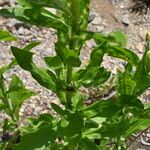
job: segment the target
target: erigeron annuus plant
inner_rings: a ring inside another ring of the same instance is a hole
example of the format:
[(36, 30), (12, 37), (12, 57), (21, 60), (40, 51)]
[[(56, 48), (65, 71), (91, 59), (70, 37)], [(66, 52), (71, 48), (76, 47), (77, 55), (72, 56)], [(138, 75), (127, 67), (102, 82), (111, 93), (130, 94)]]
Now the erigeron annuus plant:
[[(90, 11), (89, 6), (90, 0), (18, 0), (16, 7), (0, 10), (0, 16), (15, 18), (26, 23), (44, 27), (52, 28), (57, 30), (57, 41), (55, 44), (55, 49), (56, 55), (52, 57), (48, 56), (43, 59), (47, 65), (47, 68), (40, 68), (32, 61), (33, 53), (31, 52), (32, 48), (41, 43), (38, 42), (29, 44), (24, 48), (11, 47), (12, 52), (18, 65), (25, 70), (29, 71), (34, 79), (42, 86), (56, 93), (61, 103), (64, 107), (63, 108), (51, 102), (52, 109), (57, 113), (59, 117), (55, 117), (48, 114), (43, 114), (35, 118), (30, 119), (30, 126), (20, 129), (20, 137), (19, 142), (11, 145), (11, 149), (18, 150), (28, 149), (29, 150), (40, 149), (44, 150), (48, 149), (53, 150), (61, 149), (66, 150), (81, 150), (115, 149), (126, 149), (126, 139), (134, 133), (150, 127), (150, 107), (142, 103), (138, 98), (150, 85), (150, 77), (149, 73), (150, 69), (150, 58), (149, 33), (148, 36), (147, 43), (145, 49), (145, 53), (140, 61), (137, 55), (130, 50), (125, 48), (127, 43), (125, 35), (118, 31), (105, 35), (101, 33), (89, 31), (87, 30), (89, 13)], [(115, 99), (100, 100), (88, 106), (85, 105), (86, 99), (80, 92), (80, 87), (83, 86), (86, 88), (99, 86), (109, 79), (111, 72), (107, 71), (107, 69), (101, 66), (103, 58), (106, 54), (112, 57), (116, 57), (125, 60), (127, 64), (124, 72), (118, 70), (116, 94)], [(95, 41), (96, 45), (92, 50), (88, 64), (81, 67), (82, 61), (80, 58), (80, 52), (87, 41), (92, 39)], [(51, 13), (48, 8), (53, 8), (57, 10), (56, 14)], [(11, 140), (6, 143), (6, 149), (10, 142)]]

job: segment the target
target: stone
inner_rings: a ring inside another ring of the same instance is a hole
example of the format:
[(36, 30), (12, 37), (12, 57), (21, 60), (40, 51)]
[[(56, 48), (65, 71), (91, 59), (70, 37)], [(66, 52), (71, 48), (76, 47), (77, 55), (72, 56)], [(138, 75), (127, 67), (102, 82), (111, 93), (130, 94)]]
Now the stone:
[(93, 13), (92, 12), (89, 16), (88, 21), (88, 23), (90, 23), (95, 19), (96, 15)]
[(135, 48), (139, 53), (143, 53), (144, 51), (144, 47), (142, 43), (138, 43), (135, 47)]
[(5, 60), (7, 58), (6, 54), (2, 53), (0, 55), (0, 59), (3, 60)]
[(140, 37), (142, 41), (145, 41), (147, 32), (148, 31), (141, 28), (139, 33), (139, 37)]
[(129, 15), (128, 14), (124, 14), (122, 17), (122, 23), (127, 26), (131, 23), (129, 19)]
[(94, 19), (92, 23), (94, 25), (98, 25), (102, 24), (103, 20), (101, 17), (98, 17)]

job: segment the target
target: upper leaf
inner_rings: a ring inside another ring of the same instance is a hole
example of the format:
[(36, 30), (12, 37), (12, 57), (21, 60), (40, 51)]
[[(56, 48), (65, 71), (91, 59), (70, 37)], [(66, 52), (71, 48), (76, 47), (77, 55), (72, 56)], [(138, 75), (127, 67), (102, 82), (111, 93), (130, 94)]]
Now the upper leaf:
[(18, 64), (24, 69), (30, 72), (34, 79), (37, 80), (38, 83), (43, 86), (55, 92), (56, 92), (56, 86), (57, 78), (54, 73), (49, 70), (37, 67), (34, 63), (33, 64), (32, 57), (33, 53), (30, 52), (23, 49), (19, 49), (19, 48), (12, 47), (12, 52), (16, 59)]

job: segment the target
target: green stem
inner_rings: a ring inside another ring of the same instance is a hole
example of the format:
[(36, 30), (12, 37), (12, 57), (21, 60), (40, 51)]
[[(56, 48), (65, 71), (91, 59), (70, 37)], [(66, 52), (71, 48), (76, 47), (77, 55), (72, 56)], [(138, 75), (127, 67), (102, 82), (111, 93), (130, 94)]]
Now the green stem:
[(67, 106), (70, 110), (71, 108), (71, 101), (72, 95), (71, 91), (68, 90), (68, 89), (71, 85), (72, 80), (73, 68), (73, 67), (68, 65), (67, 68), (67, 75), (66, 79), (67, 87), (66, 94)]
[[(3, 85), (1, 89), (2, 89), (2, 91), (4, 98), (2, 98), (3, 103), (6, 105), (10, 116), (13, 121), (15, 122), (15, 118), (13, 112), (11, 108), (11, 106), (7, 97), (7, 95), (4, 87)], [(2, 84), (4, 85), (4, 83)], [(3, 78), (3, 77), (2, 76), (2, 78)]]
[(13, 112), (11, 108), (11, 106), (9, 102), (6, 94), (4, 96), (3, 102), (4, 102), (8, 109), (9, 114), (12, 120), (15, 122), (15, 118)]
[[(69, 46), (70, 50), (74, 50), (75, 48), (75, 43), (76, 42), (72, 41), (72, 39), (76, 33), (78, 28), (77, 26), (78, 18), (78, 8), (76, 4), (78, 4), (77, 0), (70, 0), (70, 5), (73, 17), (72, 19), (71, 30), (71, 34)], [(66, 83), (67, 87), (66, 94), (67, 108), (69, 109), (73, 108), (71, 107), (72, 91), (69, 90), (70, 87), (72, 83), (72, 77), (73, 71), (73, 67), (69, 65), (67, 65), (67, 70)]]

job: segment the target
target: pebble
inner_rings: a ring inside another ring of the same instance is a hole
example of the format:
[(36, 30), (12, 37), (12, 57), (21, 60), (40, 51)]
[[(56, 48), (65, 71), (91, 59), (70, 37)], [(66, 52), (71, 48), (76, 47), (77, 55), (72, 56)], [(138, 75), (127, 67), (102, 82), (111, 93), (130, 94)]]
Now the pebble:
[(97, 17), (93, 20), (92, 24), (94, 25), (98, 25), (102, 24), (103, 20), (100, 16), (98, 17)]
[(131, 24), (129, 23), (131, 23), (129, 19), (129, 15), (128, 14), (124, 14), (122, 17), (122, 23), (127, 26)]
[(0, 59), (3, 60), (5, 60), (7, 57), (7, 55), (3, 53), (0, 54)]
[(135, 48), (139, 53), (143, 53), (144, 51), (144, 47), (142, 43), (138, 43), (135, 47)]
[(145, 42), (147, 31), (148, 33), (147, 29), (140, 28), (139, 36), (143, 42), (144, 40)]
[(88, 21), (90, 23), (95, 19), (96, 15), (93, 13), (92, 12), (89, 16)]

